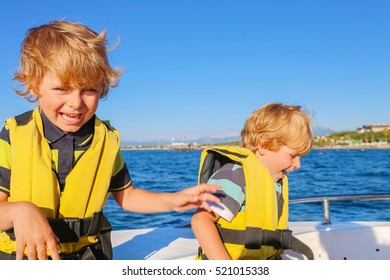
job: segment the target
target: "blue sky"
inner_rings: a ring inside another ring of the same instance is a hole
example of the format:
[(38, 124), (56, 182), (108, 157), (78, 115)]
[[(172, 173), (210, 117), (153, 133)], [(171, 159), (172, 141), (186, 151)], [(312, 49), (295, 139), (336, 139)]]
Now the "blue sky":
[(0, 1), (0, 27), (2, 38), (0, 57), (0, 92), (2, 96), (0, 120), (36, 107), (15, 94), (11, 89), (18, 86), (11, 78), (17, 68), (20, 45), (27, 29), (58, 19), (82, 22), (98, 32), (107, 28), (109, 45), (114, 45), (120, 37), (120, 43), (110, 54), (111, 66), (124, 68), (124, 74), (118, 87), (111, 91), (107, 99), (101, 102), (97, 113), (100, 118), (109, 120), (121, 133), (123, 141), (139, 141), (168, 140), (172, 138), (189, 140), (201, 137), (221, 137), (238, 135), (244, 122), (250, 113), (265, 103), (278, 102), (302, 105), (314, 115), (313, 125), (337, 130), (353, 130), (365, 124), (390, 124), (390, 2), (371, 0), (252, 0), (162, 0), (63, 1), (53, 0)]

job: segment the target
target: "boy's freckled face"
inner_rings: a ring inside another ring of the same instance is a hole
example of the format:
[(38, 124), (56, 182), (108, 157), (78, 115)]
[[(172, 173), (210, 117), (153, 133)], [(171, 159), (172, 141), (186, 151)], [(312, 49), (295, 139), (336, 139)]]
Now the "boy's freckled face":
[(283, 178), (286, 172), (292, 172), (296, 169), (300, 169), (300, 157), (296, 151), (287, 147), (288, 146), (283, 146), (280, 150), (276, 151), (264, 150), (258, 157), (268, 169), (274, 181), (276, 182)]
[(64, 89), (60, 80), (56, 76), (51, 73), (46, 73), (38, 90), (38, 92), (33, 92), (38, 98), (41, 109), (51, 122), (63, 131), (66, 132), (76, 132), (94, 115), (97, 109), (101, 93), (101, 89), (97, 87), (81, 89), (78, 88)]

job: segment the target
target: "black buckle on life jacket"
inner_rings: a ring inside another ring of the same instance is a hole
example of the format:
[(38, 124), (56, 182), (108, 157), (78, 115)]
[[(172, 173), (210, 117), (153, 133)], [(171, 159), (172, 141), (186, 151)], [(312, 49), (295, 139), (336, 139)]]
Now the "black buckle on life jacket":
[(244, 244), (246, 249), (260, 249), (262, 244), (263, 244), (263, 231), (261, 228), (253, 227), (246, 227), (245, 235), (245, 239)]
[(62, 243), (71, 242), (78, 242), (81, 236), (90, 236), (97, 235), (101, 229), (103, 216), (103, 212), (96, 212), (92, 217), (86, 218), (67, 218), (53, 219), (49, 219), (49, 223), (55, 233)]
[(82, 228), (81, 224), (83, 223), (82, 219), (76, 218), (64, 218), (60, 219), (49, 219), (49, 223), (57, 237), (61, 240), (59, 241), (63, 243), (70, 242), (78, 242), (81, 235), (81, 228)]
[(260, 249), (262, 245), (268, 246), (272, 246), (279, 249), (290, 249), (292, 245), (292, 231), (287, 229), (283, 230), (277, 230), (273, 231), (269, 230), (264, 230), (260, 228), (252, 227), (247, 227), (245, 233), (245, 239), (244, 244), (246, 249)]
[(83, 223), (83, 220), (78, 218), (67, 218), (63, 220), (67, 223), (67, 224), (70, 230), (73, 231), (78, 238), (79, 239), (82, 233), (81, 232), (82, 227)]
[(264, 242), (263, 244), (265, 245), (272, 246), (279, 249), (289, 249), (291, 248), (292, 240), (292, 231), (287, 229), (283, 230), (278, 229), (274, 231), (264, 231), (264, 234), (263, 238)]

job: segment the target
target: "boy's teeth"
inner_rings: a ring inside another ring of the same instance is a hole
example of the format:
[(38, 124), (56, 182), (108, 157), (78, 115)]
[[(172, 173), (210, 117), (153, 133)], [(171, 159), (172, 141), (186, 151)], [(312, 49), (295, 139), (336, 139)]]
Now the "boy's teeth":
[(63, 113), (63, 116), (70, 118), (77, 118), (81, 115), (79, 114), (71, 114)]

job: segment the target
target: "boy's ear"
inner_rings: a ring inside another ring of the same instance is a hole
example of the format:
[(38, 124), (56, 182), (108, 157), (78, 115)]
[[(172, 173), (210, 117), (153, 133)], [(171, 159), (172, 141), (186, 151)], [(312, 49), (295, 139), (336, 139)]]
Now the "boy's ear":
[(266, 149), (260, 142), (257, 146), (258, 151), (261, 156), (263, 156), (265, 153)]
[(29, 91), (32, 96), (39, 97), (39, 95), (37, 91), (35, 89), (31, 88), (30, 87)]
[(33, 89), (31, 86), (30, 82), (28, 80), (28, 76), (27, 74), (23, 74), (23, 81), (24, 85), (28, 88), (29, 93), (34, 96), (38, 97), (38, 93), (37, 90)]
[(29, 91), (31, 94), (31, 95), (35, 96), (39, 96), (38, 95), (35, 90), (31, 88)]

